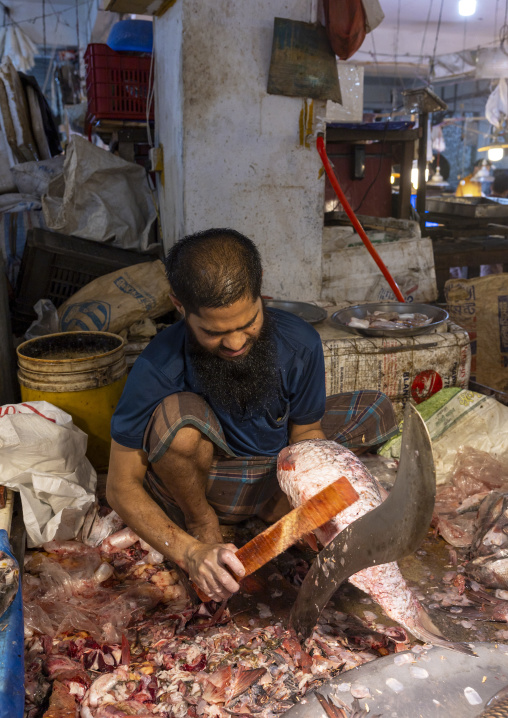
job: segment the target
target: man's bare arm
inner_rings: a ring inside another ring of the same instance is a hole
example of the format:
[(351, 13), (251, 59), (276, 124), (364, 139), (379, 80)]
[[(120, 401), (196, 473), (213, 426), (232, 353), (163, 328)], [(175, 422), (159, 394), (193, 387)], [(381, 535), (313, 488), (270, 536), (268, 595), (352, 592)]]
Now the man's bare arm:
[(322, 430), (320, 421), (311, 424), (305, 425), (290, 424), (289, 439), (291, 444), (308, 439), (326, 439), (326, 437)]
[(110, 464), (107, 482), (107, 499), (109, 504), (133, 531), (169, 559), (188, 572), (190, 577), (207, 595), (216, 600), (222, 600), (240, 588), (227, 569), (231, 569), (236, 575), (243, 576), (244, 570), (242, 565), (235, 555), (236, 548), (231, 544), (212, 544), (202, 543), (188, 534), (176, 525), (155, 502), (144, 489), (143, 482), (147, 466), (147, 456), (143, 450), (130, 449), (112, 441)]

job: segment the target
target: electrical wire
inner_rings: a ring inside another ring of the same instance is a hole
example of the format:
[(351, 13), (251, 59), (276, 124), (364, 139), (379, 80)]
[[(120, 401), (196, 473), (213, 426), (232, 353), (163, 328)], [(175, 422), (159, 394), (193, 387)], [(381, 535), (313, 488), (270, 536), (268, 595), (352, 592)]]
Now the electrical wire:
[[(63, 14), (68, 13), (72, 10), (71, 6), (66, 8), (45, 13), (46, 18), (57, 16), (62, 23), (67, 27), (72, 28), (72, 24), (61, 19)], [(43, 15), (30, 16), (32, 17), (17, 20), (13, 19), (11, 15), (9, 18), (10, 24), (19, 25), (28, 23), (33, 24), (38, 20), (42, 20), (45, 16)], [(90, 0), (84, 0), (82, 1), (76, 0), (76, 5), (80, 7), (85, 5), (89, 5)], [(0, 1), (0, 6), (9, 11), (11, 9), (4, 3)], [(50, 5), (54, 7), (51, 2)]]
[(431, 12), (432, 12), (433, 0), (430, 0), (429, 9), (427, 15), (426, 22), (422, 38), (422, 41), (421, 45), (419, 59), (420, 57), (420, 62), (422, 62), (424, 57), (423, 52), (426, 36), (430, 20)]
[(437, 27), (435, 40), (433, 53), (430, 64), (431, 70), (432, 71), (434, 67), (436, 55), (438, 40), (440, 31), (444, 1), (445, 0), (441, 0), (441, 3)]
[(398, 51), (400, 31), (400, 20), (401, 0), (398, 0), (397, 11), (397, 17), (396, 32), (394, 46), (394, 61), (397, 66), (398, 63)]
[(42, 0), (43, 23), (43, 49), (44, 57), (46, 57), (47, 52), (46, 31), (46, 23), (45, 4), (46, 0)]

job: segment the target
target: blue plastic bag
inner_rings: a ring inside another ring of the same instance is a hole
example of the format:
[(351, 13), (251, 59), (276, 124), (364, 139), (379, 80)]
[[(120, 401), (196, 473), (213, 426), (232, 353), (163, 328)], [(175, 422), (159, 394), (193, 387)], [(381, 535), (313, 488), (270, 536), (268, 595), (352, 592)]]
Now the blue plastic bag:
[[(0, 618), (0, 718), (23, 718), (25, 693), (24, 686), (24, 631), (21, 581), (14, 602)], [(9, 542), (7, 533), (3, 528), (0, 532), (0, 549), (14, 558)]]
[(119, 21), (112, 26), (106, 44), (113, 50), (120, 52), (134, 52), (151, 53), (153, 48), (153, 23), (146, 20), (129, 19)]

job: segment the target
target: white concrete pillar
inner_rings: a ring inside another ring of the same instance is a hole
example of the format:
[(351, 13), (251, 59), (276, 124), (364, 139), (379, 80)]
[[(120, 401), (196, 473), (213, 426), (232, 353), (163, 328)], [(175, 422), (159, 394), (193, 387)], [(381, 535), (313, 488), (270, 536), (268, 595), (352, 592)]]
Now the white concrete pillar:
[[(163, 16), (155, 19), (156, 89), (156, 142), (164, 147), (164, 171), (159, 184), (164, 243), (167, 249), (182, 235), (212, 227), (231, 227), (251, 237), (259, 246), (265, 266), (263, 292), (282, 299), (306, 300), (319, 298), (321, 287), (321, 255), (324, 202), (324, 180), (319, 174), (321, 163), (313, 142), (305, 147), (305, 123), (311, 104), (306, 99), (269, 95), (266, 91), (271, 52), (274, 16), (310, 21), (311, 0), (257, 0), (178, 0)], [(313, 117), (324, 116), (325, 102), (312, 102)]]

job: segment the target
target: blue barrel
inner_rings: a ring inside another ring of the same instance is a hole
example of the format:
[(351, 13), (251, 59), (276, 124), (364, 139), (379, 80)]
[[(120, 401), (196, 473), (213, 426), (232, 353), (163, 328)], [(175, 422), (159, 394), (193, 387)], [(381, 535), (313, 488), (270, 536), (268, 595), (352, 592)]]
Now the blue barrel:
[[(18, 591), (13, 602), (7, 610), (0, 618), (0, 718), (23, 718), (25, 693), (24, 688), (24, 631), (21, 580)], [(0, 529), (0, 549), (14, 558), (11, 549), (6, 530)]]

